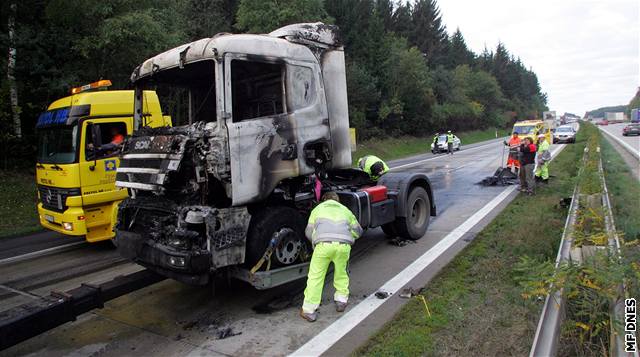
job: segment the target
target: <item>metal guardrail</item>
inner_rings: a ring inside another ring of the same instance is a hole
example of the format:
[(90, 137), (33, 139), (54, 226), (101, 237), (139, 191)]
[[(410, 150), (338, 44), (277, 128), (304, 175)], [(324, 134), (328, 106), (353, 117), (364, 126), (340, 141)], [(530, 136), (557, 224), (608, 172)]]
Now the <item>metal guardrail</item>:
[[(529, 357), (551, 357), (557, 354), (560, 333), (565, 311), (565, 302), (562, 297), (563, 290), (559, 289), (552, 294), (546, 296), (545, 303), (537, 327)], [(561, 263), (569, 261), (571, 248), (573, 229), (576, 220), (579, 201), (578, 183), (574, 188), (573, 195), (556, 260), (555, 268), (557, 269)], [(608, 246), (615, 255), (615, 259), (620, 259), (620, 243), (615, 228), (614, 219), (603, 170), (601, 157), (600, 156), (598, 170), (603, 185), (602, 202), (605, 212), (605, 227), (609, 237)], [(615, 328), (612, 328), (610, 343), (610, 355), (617, 357), (638, 357), (638, 352), (632, 353), (624, 352), (625, 345), (621, 335), (616, 332)], [(613, 321), (624, 321), (624, 298), (612, 302), (611, 319), (613, 327)], [(624, 283), (619, 289), (621, 296), (628, 297)], [(578, 176), (582, 173), (586, 159), (587, 148), (583, 157), (583, 165), (579, 171)]]
[[(557, 351), (559, 334), (564, 316), (564, 301), (562, 297), (563, 290), (561, 289), (551, 295), (547, 295), (537, 327), (529, 357), (544, 357), (555, 356)], [(573, 194), (560, 245), (556, 259), (555, 268), (557, 269), (561, 263), (569, 260), (571, 248), (573, 227), (576, 221), (578, 206), (578, 188), (576, 184)]]

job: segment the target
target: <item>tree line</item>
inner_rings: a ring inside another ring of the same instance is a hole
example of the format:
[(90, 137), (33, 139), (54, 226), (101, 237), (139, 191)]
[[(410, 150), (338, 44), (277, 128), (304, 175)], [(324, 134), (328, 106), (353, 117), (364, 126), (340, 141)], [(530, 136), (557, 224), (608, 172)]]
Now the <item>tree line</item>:
[(32, 137), (38, 114), (52, 101), (68, 94), (70, 88), (100, 79), (111, 79), (115, 88), (127, 88), (133, 68), (150, 56), (189, 41), (212, 36), (219, 32), (239, 32), (266, 33), (289, 23), (322, 21), (339, 25), (345, 48), (351, 124), (358, 129), (360, 139), (386, 135), (426, 135), (445, 128), (464, 130), (506, 125), (514, 120), (537, 117), (546, 107), (546, 96), (541, 90), (536, 74), (502, 44), (478, 54), (469, 49), (459, 28), (449, 33), (444, 25), (436, 0), (398, 2), (390, 0), (192, 0), (181, 1), (160, 0), (7, 0), (0, 5), (1, 43), (6, 55), (0, 58), (0, 65), (8, 71), (0, 80), (0, 134), (5, 145), (13, 140), (20, 149), (27, 150), (33, 141), (15, 139)]

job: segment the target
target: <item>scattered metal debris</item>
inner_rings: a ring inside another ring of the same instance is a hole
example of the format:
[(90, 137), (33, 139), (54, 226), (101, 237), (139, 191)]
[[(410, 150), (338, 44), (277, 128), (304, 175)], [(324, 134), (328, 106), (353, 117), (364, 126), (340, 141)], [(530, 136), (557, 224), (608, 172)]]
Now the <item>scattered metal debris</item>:
[(407, 298), (407, 299), (417, 295), (419, 293), (411, 287), (409, 287), (404, 289), (403, 289), (399, 296), (402, 298)]
[(405, 239), (398, 237), (391, 239), (387, 242), (390, 244), (400, 247), (402, 247), (408, 244), (414, 244), (417, 242), (416, 241)]
[(224, 327), (219, 329), (218, 329), (216, 333), (216, 337), (219, 339), (224, 339), (242, 334), (242, 332), (234, 332), (234, 330), (230, 327)]

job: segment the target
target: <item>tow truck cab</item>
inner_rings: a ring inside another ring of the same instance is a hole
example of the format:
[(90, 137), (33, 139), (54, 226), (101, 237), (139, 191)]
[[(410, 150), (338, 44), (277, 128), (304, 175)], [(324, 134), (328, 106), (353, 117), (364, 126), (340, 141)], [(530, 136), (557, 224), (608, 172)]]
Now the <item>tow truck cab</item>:
[(519, 121), (515, 123), (513, 129), (512, 133), (518, 133), (521, 140), (523, 140), (528, 137), (535, 143), (537, 142), (537, 136), (541, 134), (545, 135), (547, 141), (550, 143), (552, 142), (551, 137), (551, 128), (548, 124), (541, 120), (527, 120), (525, 121)]
[[(387, 233), (415, 239), (422, 237), (435, 210), (429, 180), (422, 174), (387, 173), (377, 184), (361, 171), (352, 169), (344, 54), (335, 26), (318, 23), (289, 25), (266, 35), (221, 34), (183, 45), (146, 60), (132, 74), (136, 109), (144, 106), (143, 90), (156, 90), (163, 104), (172, 103), (170, 114), (190, 124), (179, 127), (154, 129), (148, 128), (135, 132), (123, 148), (116, 185), (131, 190), (131, 196), (120, 204), (115, 242), (121, 255), (161, 274), (191, 284), (207, 284), (211, 274), (242, 266), (252, 271), (305, 264), (310, 259), (311, 247), (303, 235), (308, 215), (317, 202), (320, 191), (337, 190), (342, 200), (354, 213), (365, 229), (382, 225)], [(136, 114), (136, 123), (143, 119)]]
[[(45, 228), (72, 236), (85, 236), (87, 241), (95, 242), (112, 238), (118, 203), (127, 197), (127, 190), (115, 187), (116, 169), (119, 165), (118, 150), (100, 150), (101, 146), (110, 142), (114, 133), (125, 137), (133, 132), (133, 91), (101, 90), (110, 85), (110, 81), (104, 80), (71, 90), (73, 95), (54, 101), (39, 117), (36, 126), (38, 140), (37, 149), (36, 177), (38, 193), (38, 201), (37, 208), (41, 225)], [(171, 125), (170, 118), (162, 116), (157, 95), (152, 92), (144, 92), (147, 99), (144, 113), (148, 125), (156, 127)]]

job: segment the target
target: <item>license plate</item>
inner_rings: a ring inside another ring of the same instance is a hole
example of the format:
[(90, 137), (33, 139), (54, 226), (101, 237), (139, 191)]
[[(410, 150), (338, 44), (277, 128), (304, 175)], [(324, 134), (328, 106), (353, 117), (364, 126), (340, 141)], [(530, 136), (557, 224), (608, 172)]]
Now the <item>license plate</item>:
[(45, 214), (44, 217), (45, 220), (51, 223), (54, 223), (54, 217), (50, 215)]

